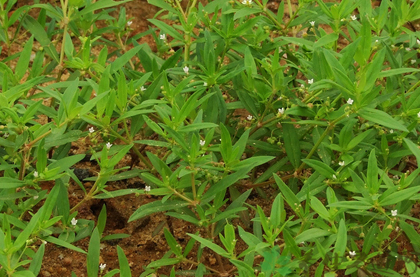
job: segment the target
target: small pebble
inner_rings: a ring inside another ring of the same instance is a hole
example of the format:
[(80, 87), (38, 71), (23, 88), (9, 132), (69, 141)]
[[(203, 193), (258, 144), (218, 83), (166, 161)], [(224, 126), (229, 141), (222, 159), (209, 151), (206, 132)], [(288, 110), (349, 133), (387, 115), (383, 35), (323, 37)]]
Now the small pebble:
[(72, 261), (72, 259), (73, 258), (67, 257), (63, 259), (63, 264), (64, 266), (68, 266), (71, 265)]

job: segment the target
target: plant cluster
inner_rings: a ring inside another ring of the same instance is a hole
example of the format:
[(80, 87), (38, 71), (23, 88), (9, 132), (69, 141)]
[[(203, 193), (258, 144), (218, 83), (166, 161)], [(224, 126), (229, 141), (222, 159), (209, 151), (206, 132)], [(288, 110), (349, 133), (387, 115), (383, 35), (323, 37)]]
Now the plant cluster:
[[(0, 276), (38, 276), (47, 242), (87, 254), (87, 276), (131, 276), (129, 263), (122, 248), (118, 246), (119, 269), (110, 269), (99, 263), (100, 242), (108, 239), (125, 238), (125, 234), (103, 236), (106, 220), (106, 207), (102, 209), (97, 222), (78, 217), (78, 208), (92, 199), (106, 199), (130, 194), (158, 196), (157, 200), (141, 206), (128, 220), (134, 221), (160, 211), (197, 227), (182, 246), (167, 228), (162, 231), (170, 249), (162, 258), (147, 265), (140, 276), (153, 276), (169, 266), (170, 276), (188, 275), (249, 276), (335, 276), (340, 272), (346, 275), (417, 276), (420, 269), (416, 253), (420, 253), (419, 219), (411, 211), (420, 198), (419, 160), (420, 83), (419, 78), (420, 31), (415, 21), (420, 19), (420, 1), (383, 0), (378, 7), (366, 0), (343, 0), (333, 4), (318, 0), (281, 1), (274, 10), (268, 0), (215, 0), (204, 3), (190, 0), (185, 7), (179, 0), (147, 0), (161, 9), (149, 22), (155, 27), (131, 37), (131, 20), (120, 5), (130, 0), (60, 0), (60, 5), (37, 3), (14, 9), (17, 0), (0, 0), (0, 44), (6, 56), (0, 62)], [(97, 161), (100, 171), (90, 179), (94, 184), (89, 189), (76, 177), (73, 167), (87, 157)], [(267, 198), (264, 188), (270, 187), (276, 190), (269, 215), (262, 207), (246, 204), (251, 192)], [(145, 188), (108, 190), (109, 182), (141, 177)], [(70, 183), (80, 185), (85, 197), (74, 206), (70, 206), (68, 188)], [(72, 155), (70, 151), (73, 142), (82, 142), (90, 146), (88, 153)], [(145, 35), (153, 36), (157, 49), (136, 42)], [(217, 268), (203, 262), (203, 252), (216, 255)], [(88, 252), (72, 243), (90, 236)], [(399, 241), (406, 236), (415, 252), (400, 248)], [(139, 167), (122, 166), (121, 160), (128, 155)], [(190, 265), (189, 270), (175, 271), (181, 263)], [(247, 246), (237, 248), (239, 239)], [(44, 189), (47, 182), (53, 185), (51, 189)], [(111, 16), (118, 9), (118, 17)]]

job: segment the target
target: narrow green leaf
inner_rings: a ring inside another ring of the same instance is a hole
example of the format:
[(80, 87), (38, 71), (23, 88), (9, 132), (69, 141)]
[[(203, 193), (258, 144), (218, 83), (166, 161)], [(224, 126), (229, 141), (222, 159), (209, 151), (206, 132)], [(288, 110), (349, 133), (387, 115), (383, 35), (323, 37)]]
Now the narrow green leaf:
[(100, 244), (100, 237), (99, 233), (98, 228), (95, 228), (90, 239), (87, 256), (87, 271), (88, 277), (97, 277), (99, 269)]
[(131, 270), (126, 256), (124, 253), (123, 249), (119, 246), (117, 246), (117, 250), (119, 263), (120, 271), (120, 276), (129, 277), (131, 277)]
[(178, 209), (189, 205), (189, 203), (184, 201), (174, 200), (168, 200), (163, 203), (160, 201), (156, 201), (140, 206), (130, 217), (128, 221), (129, 222), (133, 221), (154, 213), (159, 212), (176, 209)]
[(159, 20), (155, 19), (149, 19), (147, 20), (156, 26), (162, 31), (166, 34), (171, 36), (176, 39), (180, 41), (184, 41), (184, 39), (181, 34), (177, 32), (174, 28), (167, 24)]
[(346, 247), (347, 241), (347, 230), (346, 225), (344, 219), (341, 219), (339, 223), (339, 227), (337, 233), (337, 238), (334, 249), (333, 255), (334, 259), (335, 257), (339, 257), (340, 258), (345, 256)]
[(303, 159), (302, 161), (306, 164), (311, 167), (317, 171), (322, 175), (328, 178), (334, 178), (335, 172), (334, 170), (324, 163), (316, 160), (308, 159)]
[(291, 163), (296, 170), (300, 165), (301, 161), (301, 152), (299, 138), (297, 131), (293, 124), (284, 124), (283, 126), (284, 146), (286, 150), (287, 155)]
[(28, 69), (29, 64), (33, 46), (34, 36), (32, 36), (29, 40), (25, 42), (25, 45), (21, 53), (15, 69), (16, 78), (19, 80), (22, 79)]
[(372, 195), (377, 193), (379, 189), (379, 182), (378, 178), (379, 170), (378, 168), (377, 161), (375, 153), (375, 149), (372, 149), (369, 156), (367, 174), (367, 184), (366, 184), (371, 194)]
[(312, 196), (311, 199), (311, 207), (319, 216), (325, 220), (330, 221), (330, 215), (328, 211), (322, 203), (318, 198)]
[(396, 120), (391, 116), (383, 111), (375, 109), (365, 107), (358, 111), (358, 114), (365, 119), (381, 125), (392, 129), (400, 130), (405, 132), (409, 132), (407, 128), (400, 122)]
[(224, 257), (230, 257), (230, 254), (227, 252), (222, 248), (216, 244), (212, 242), (197, 235), (187, 233), (188, 235), (197, 241), (201, 243), (204, 247), (208, 247), (209, 248), (218, 254)]

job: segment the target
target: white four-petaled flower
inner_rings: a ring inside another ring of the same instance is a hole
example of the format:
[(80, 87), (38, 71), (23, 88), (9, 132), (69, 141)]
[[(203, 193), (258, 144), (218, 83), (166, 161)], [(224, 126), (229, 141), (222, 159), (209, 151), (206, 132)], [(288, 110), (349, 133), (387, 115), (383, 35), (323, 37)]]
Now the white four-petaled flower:
[(127, 24), (128, 27), (131, 26), (133, 22), (132, 21), (128, 21)]
[(90, 133), (94, 133), (95, 131), (94, 127), (90, 127), (89, 130)]
[(160, 34), (159, 38), (162, 40), (165, 40), (166, 39), (166, 35), (164, 34)]
[(279, 114), (282, 115), (284, 114), (285, 110), (284, 108), (279, 108), (278, 111)]
[(358, 19), (357, 18), (356, 15), (351, 15), (351, 19), (354, 21)]
[(247, 118), (247, 120), (252, 120), (253, 118), (253, 116), (252, 115), (248, 115)]
[(76, 225), (78, 221), (79, 220), (77, 220), (74, 218), (72, 218), (71, 223), (73, 226), (77, 226)]
[(150, 192), (151, 188), (150, 186), (145, 186), (145, 190), (146, 192)]
[(207, 87), (207, 85), (208, 85), (206, 81), (205, 83), (204, 81), (203, 86)]
[(102, 271), (106, 268), (106, 264), (102, 264), (102, 262), (99, 266), (100, 270)]
[(352, 257), (354, 257), (356, 254), (356, 252), (354, 251), (349, 251), (349, 255)]
[(183, 69), (184, 73), (187, 74), (189, 73), (189, 69), (186, 65)]
[(140, 90), (142, 91), (146, 91), (146, 88), (143, 86), (141, 86)]
[(340, 161), (339, 164), (340, 166), (344, 166), (345, 164), (345, 162), (344, 161)]
[(109, 142), (107, 142), (106, 147), (108, 150), (112, 147), (112, 144)]
[(34, 177), (37, 178), (39, 177), (39, 175), (37, 171), (34, 171)]
[(199, 142), (201, 146), (204, 146), (205, 144), (205, 140), (200, 140), (200, 142)]
[(347, 104), (352, 105), (354, 101), (354, 100), (350, 98), (347, 100)]
[(315, 26), (315, 21), (311, 21), (309, 22), (312, 27)]
[(242, 4), (247, 5), (251, 5), (252, 4), (252, 0), (243, 0), (242, 3)]
[(391, 215), (395, 217), (396, 217), (398, 213), (397, 210), (391, 210)]
[(313, 79), (309, 79), (308, 82), (308, 84), (313, 84), (314, 79), (313, 81)]

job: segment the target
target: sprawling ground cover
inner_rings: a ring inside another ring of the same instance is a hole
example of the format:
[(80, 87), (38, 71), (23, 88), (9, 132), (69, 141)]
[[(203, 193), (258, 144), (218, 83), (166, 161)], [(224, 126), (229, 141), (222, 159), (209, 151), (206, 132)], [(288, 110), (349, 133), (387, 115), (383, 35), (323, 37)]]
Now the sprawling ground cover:
[(418, 177), (420, 101), (419, 61), (420, 47), (420, 1), (388, 0), (379, 2), (348, 0), (338, 2), (305, 0), (297, 1), (180, 1), (148, 0), (159, 11), (148, 19), (150, 27), (139, 33), (135, 26), (139, 23), (126, 9), (127, 1), (99, 0), (62, 0), (55, 4), (37, 1), (23, 5), (15, 0), (0, 0), (0, 85), (0, 276), (207, 276), (418, 276), (420, 271), (419, 199), (420, 181)]

